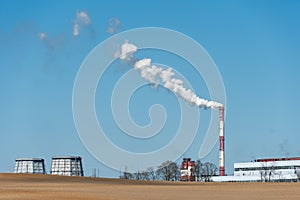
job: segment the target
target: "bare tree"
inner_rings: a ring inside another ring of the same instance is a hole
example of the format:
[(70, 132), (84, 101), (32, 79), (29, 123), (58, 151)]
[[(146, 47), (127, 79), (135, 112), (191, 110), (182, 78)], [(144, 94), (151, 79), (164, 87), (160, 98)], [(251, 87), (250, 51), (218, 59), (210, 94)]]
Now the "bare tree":
[(139, 172), (134, 173), (134, 180), (142, 180), (142, 176), (141, 172), (137, 171)]
[(130, 173), (125, 171), (124, 173), (123, 171), (123, 175), (119, 177), (122, 179), (127, 179), (131, 180), (135, 179), (135, 178), (134, 174)]
[(141, 171), (140, 174), (140, 180), (148, 180), (148, 178), (147, 171)]
[(271, 182), (272, 180), (273, 175), (274, 177), (274, 173), (275, 167), (273, 162), (271, 165), (269, 165), (266, 163), (262, 163), (262, 166), (260, 171), (261, 179), (262, 182)]
[(295, 173), (297, 177), (297, 182), (300, 182), (300, 167), (295, 167)]
[(274, 174), (275, 170), (275, 163), (273, 162), (269, 168), (268, 173), (268, 181), (271, 182), (269, 181), (274, 181), (274, 177), (275, 173)]
[(147, 167), (147, 177), (148, 175), (147, 180), (156, 180), (156, 175), (153, 167), (149, 167), (148, 169)]
[(130, 173), (127, 171), (127, 167), (125, 167), (125, 171), (122, 173), (124, 174), (119, 177), (122, 179), (127, 179), (131, 180), (135, 178), (134, 175), (135, 174)]
[(172, 181), (178, 180), (179, 178), (179, 169), (176, 163), (171, 161), (166, 161), (161, 164), (156, 171), (157, 178), (161, 180)]
[(267, 169), (267, 165), (266, 167), (265, 163), (260, 164), (263, 165), (261, 167), (260, 174), (261, 178), (261, 182), (267, 182), (267, 172), (268, 174)]
[(202, 179), (204, 179), (204, 181), (209, 182), (211, 181), (211, 176), (215, 176), (217, 171), (217, 168), (215, 164), (209, 162), (205, 162), (202, 167), (203, 172), (202, 175)]
[(199, 159), (195, 162), (195, 174), (197, 178), (197, 181), (201, 181), (202, 176), (201, 176), (203, 173), (203, 165)]

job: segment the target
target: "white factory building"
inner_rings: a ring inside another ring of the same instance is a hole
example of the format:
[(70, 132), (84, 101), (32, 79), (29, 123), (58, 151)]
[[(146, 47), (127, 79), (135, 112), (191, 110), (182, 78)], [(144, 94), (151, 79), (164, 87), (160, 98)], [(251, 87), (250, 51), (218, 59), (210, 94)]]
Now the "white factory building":
[(259, 159), (252, 162), (244, 162), (234, 163), (234, 176), (218, 176), (212, 177), (212, 181), (219, 182), (257, 182), (264, 181), (262, 182), (271, 181), (297, 181), (300, 177), (300, 158), (281, 158)]

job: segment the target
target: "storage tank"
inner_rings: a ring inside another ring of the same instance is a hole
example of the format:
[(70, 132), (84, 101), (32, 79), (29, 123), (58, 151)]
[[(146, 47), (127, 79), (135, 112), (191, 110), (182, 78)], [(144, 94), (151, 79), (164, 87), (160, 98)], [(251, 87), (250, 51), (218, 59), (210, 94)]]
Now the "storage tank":
[(45, 170), (44, 159), (38, 158), (20, 158), (15, 160), (15, 166), (14, 173), (19, 173), (36, 174), (45, 174)]
[(81, 157), (77, 156), (65, 156), (63, 157), (53, 157), (52, 160), (51, 169), (50, 173), (54, 175), (74, 176), (83, 176), (82, 160)]

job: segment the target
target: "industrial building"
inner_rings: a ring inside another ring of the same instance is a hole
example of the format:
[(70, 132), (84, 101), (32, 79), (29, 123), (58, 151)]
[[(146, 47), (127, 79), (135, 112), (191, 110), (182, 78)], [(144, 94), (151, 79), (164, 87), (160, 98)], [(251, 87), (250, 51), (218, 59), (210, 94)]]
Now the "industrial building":
[(45, 170), (44, 159), (38, 158), (20, 158), (15, 160), (15, 166), (14, 173), (20, 173), (37, 174), (45, 174)]
[(50, 173), (54, 175), (74, 176), (82, 176), (84, 175), (82, 165), (81, 157), (77, 156), (70, 156), (66, 157), (53, 157), (52, 160), (51, 169)]
[(195, 181), (195, 162), (190, 160), (192, 159), (190, 158), (183, 158), (182, 165), (181, 163), (180, 176), (180, 181)]
[(246, 162), (234, 163), (234, 176), (224, 176), (212, 177), (212, 180), (218, 182), (258, 182), (263, 181), (261, 182), (278, 181), (276, 182), (282, 181), (286, 182), (297, 181), (300, 179), (300, 157), (293, 158), (279, 158), (259, 159), (252, 162)]

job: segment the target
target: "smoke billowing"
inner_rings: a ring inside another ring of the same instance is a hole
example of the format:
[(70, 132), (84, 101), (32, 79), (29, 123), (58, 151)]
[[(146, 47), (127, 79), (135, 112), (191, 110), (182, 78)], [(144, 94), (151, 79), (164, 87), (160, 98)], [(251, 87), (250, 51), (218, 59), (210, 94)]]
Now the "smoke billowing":
[(281, 143), (280, 144), (280, 150), (283, 156), (285, 157), (289, 157), (290, 155), (289, 150), (288, 152), (289, 146), (287, 138), (286, 140), (285, 140)]
[(59, 35), (51, 37), (46, 33), (44, 32), (39, 32), (37, 36), (38, 36), (39, 40), (43, 42), (47, 48), (49, 50), (53, 51), (60, 47), (62, 47), (65, 43), (65, 39), (63, 35)]
[(133, 44), (127, 42), (129, 41), (125, 41), (125, 42), (116, 54), (121, 60), (128, 62), (132, 62), (135, 70), (139, 70), (141, 74), (141, 77), (150, 82), (156, 85), (161, 84), (166, 88), (172, 91), (177, 95), (181, 97), (186, 101), (193, 105), (206, 108), (215, 109), (222, 107), (222, 104), (217, 102), (213, 101), (206, 100), (199, 97), (190, 89), (186, 89), (183, 85), (183, 81), (179, 79), (174, 77), (175, 73), (171, 67), (167, 69), (153, 65), (150, 58), (145, 58), (137, 61), (133, 54), (137, 51), (137, 47)]
[(126, 40), (123, 45), (119, 48), (117, 52), (116, 51), (114, 57), (117, 58), (119, 58), (124, 61), (129, 62), (133, 61), (134, 59), (134, 54), (137, 50), (137, 47), (135, 45), (128, 43), (128, 41)]
[(77, 11), (76, 14), (76, 19), (74, 20), (73, 29), (73, 34), (74, 36), (78, 36), (80, 33), (81, 28), (84, 26), (86, 26), (90, 24), (91, 22), (89, 15), (88, 16), (87, 12), (83, 11)]
[(119, 19), (117, 18), (112, 18), (108, 20), (108, 27), (106, 31), (107, 33), (114, 34), (118, 32), (121, 27), (121, 23)]
[(45, 32), (42, 32), (38, 33), (38, 38), (43, 41), (46, 40), (48, 36), (47, 35)]

